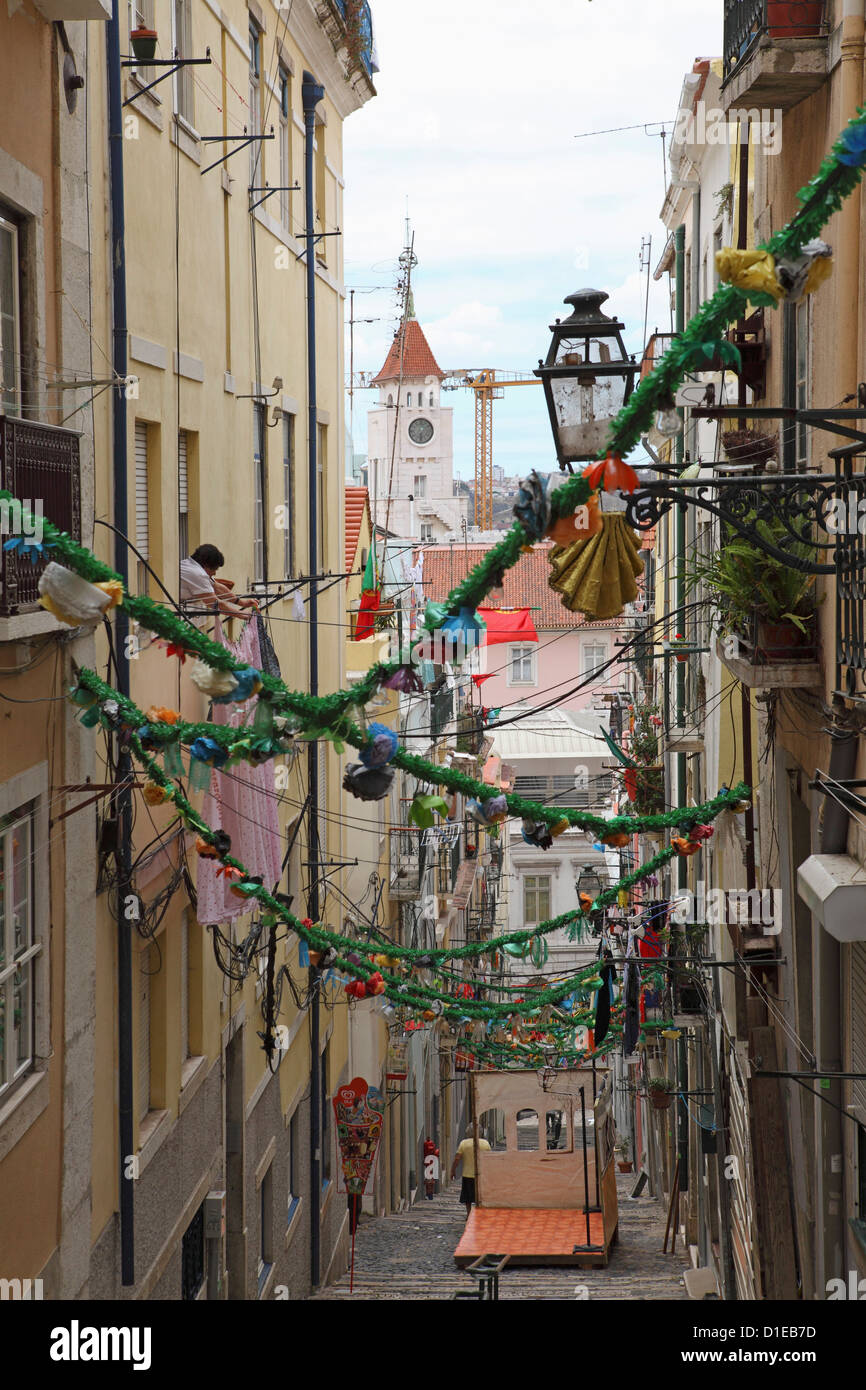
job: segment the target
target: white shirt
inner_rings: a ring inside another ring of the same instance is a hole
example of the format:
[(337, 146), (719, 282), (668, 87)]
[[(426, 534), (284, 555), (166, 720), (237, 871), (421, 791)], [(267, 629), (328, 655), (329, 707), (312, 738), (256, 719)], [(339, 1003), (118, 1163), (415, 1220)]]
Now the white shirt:
[(191, 558), (184, 558), (180, 564), (180, 600), (189, 600), (201, 594), (215, 592), (215, 586), (212, 578), (203, 567)]

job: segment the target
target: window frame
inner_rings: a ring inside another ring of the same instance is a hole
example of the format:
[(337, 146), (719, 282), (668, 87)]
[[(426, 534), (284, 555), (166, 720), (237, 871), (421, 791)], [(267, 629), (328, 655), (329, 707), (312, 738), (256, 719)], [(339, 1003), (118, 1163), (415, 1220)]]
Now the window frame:
[(279, 192), (280, 224), (283, 230), (288, 233), (291, 227), (290, 216), (290, 196), (288, 190), (292, 183), (292, 100), (291, 73), (282, 61), (278, 69), (277, 87), (279, 124)]
[[(262, 58), (262, 29), (253, 16), (249, 14), (248, 31), (248, 88), (250, 121), (249, 134), (255, 136), (261, 134), (262, 109), (261, 104)], [(262, 142), (254, 139), (250, 146), (250, 186), (255, 185), (262, 148)]]
[[(0, 1092), (0, 1160), (32, 1124), (47, 1104), (47, 1062), (51, 1047), (51, 1002), (50, 983), (51, 961), (49, 822), (48, 818), (49, 788), (48, 763), (42, 762), (0, 783), (0, 815), (10, 829), (26, 814), (33, 814), (34, 822), (31, 862), (32, 905), (31, 914), (31, 946), (26, 963), (31, 965), (31, 1055), (27, 1065), (17, 1069), (17, 1075)], [(21, 968), (23, 952), (16, 967)]]
[[(21, 259), (20, 226), (0, 207), (0, 234), (8, 234), (12, 249), (12, 309), (8, 313), (0, 300), (0, 406), (4, 413), (18, 416), (23, 414), (23, 405), (21, 397)], [(12, 322), (12, 358), (11, 385), (5, 385), (6, 369), (2, 325), (7, 318)]]
[[(507, 682), (508, 686), (520, 686), (533, 687), (537, 685), (536, 651), (534, 646), (523, 643), (518, 644), (509, 644), (508, 649)], [(515, 675), (516, 664), (519, 659), (522, 669), (528, 660), (530, 673), (528, 677)], [(522, 653), (520, 657), (515, 654)]]
[(266, 406), (257, 400), (253, 404), (253, 483), (253, 582), (265, 583), (268, 577), (267, 522), (267, 433)]
[(285, 578), (294, 577), (296, 563), (295, 532), (295, 417), (291, 412), (284, 412), (282, 418), (283, 472), (283, 498), (285, 527), (284, 534), (283, 555)]
[(300, 1164), (300, 1107), (296, 1106), (288, 1121), (288, 1190), (287, 1213), (287, 1229), (291, 1227), (293, 1221), (299, 1210), (301, 1199)]
[[(586, 641), (581, 644), (581, 677), (594, 675), (608, 662), (607, 645), (602, 641)], [(602, 653), (600, 660), (590, 665), (588, 654), (591, 651), (598, 651)]]
[[(44, 948), (36, 933), (36, 802), (31, 800), (0, 819), (0, 854), (3, 867), (2, 898), (0, 977), (0, 1031), (3, 1037), (3, 1048), (0, 1054), (0, 1098), (5, 1098), (22, 1078), (32, 1070), (36, 1054), (36, 964)], [(22, 826), (27, 826), (27, 850), (25, 858), (25, 888), (26, 926), (23, 936), (24, 944), (16, 946), (16, 875), (14, 871), (13, 839)], [(23, 1061), (17, 1060), (24, 1030), (14, 1027), (16, 978), (25, 971), (26, 1025), (26, 1055)], [(11, 1026), (7, 1031), (4, 1022), (8, 1013)], [(5, 872), (7, 861), (13, 867), (11, 872)]]
[[(182, 59), (190, 59), (193, 55), (192, 32), (192, 0), (172, 0), (171, 13), (172, 55)], [(173, 113), (192, 130), (195, 130), (195, 111), (193, 75), (190, 68), (180, 68), (173, 74), (172, 85)]]
[[(524, 926), (535, 926), (549, 919), (551, 912), (552, 890), (552, 874), (523, 874), (523, 916)], [(539, 906), (539, 894), (546, 894), (547, 904), (546, 912), (542, 913)], [(529, 909), (529, 899), (531, 893), (535, 898), (534, 906), (535, 916), (530, 916)]]

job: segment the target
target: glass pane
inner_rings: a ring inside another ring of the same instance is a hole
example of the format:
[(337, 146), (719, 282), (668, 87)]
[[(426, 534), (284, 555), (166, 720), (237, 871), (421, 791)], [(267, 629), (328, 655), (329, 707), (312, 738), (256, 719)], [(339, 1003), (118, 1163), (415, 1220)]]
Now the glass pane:
[(10, 833), (12, 857), (13, 899), (13, 947), (14, 957), (18, 956), (30, 946), (30, 915), (31, 911), (30, 894), (31, 839), (30, 832), (30, 820), (18, 823)]
[(567, 1117), (564, 1111), (560, 1110), (547, 1111), (545, 1118), (546, 1124), (546, 1146), (548, 1150), (564, 1150), (568, 1148), (568, 1128)]
[(12, 1053), (14, 1060), (13, 1065), (16, 1070), (29, 1062), (31, 1050), (30, 1046), (31, 1038), (30, 1013), (31, 981), (30, 974), (32, 966), (28, 965), (16, 973), (13, 990), (13, 1024), (16, 1041)]
[(506, 1151), (505, 1112), (500, 1109), (491, 1109), (480, 1114), (479, 1137), (485, 1139), (489, 1144), (492, 1151), (501, 1152)]
[(6, 986), (0, 986), (0, 1089), (6, 1084), (6, 1016), (5, 1010)]

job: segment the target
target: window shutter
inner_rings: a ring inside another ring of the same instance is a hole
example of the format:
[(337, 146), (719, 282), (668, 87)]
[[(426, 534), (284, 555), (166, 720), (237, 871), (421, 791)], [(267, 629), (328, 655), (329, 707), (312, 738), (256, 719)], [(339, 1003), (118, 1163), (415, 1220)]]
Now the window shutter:
[(189, 910), (185, 909), (182, 914), (181, 921), (181, 1057), (182, 1064), (190, 1056), (189, 1037), (189, 933), (190, 929)]
[(139, 955), (139, 990), (140, 1002), (139, 1019), (138, 1092), (139, 1100), (138, 1111), (140, 1120), (145, 1119), (150, 1107), (150, 972), (152, 968), (152, 952), (150, 947)]
[(178, 432), (178, 485), (179, 511), (182, 516), (189, 511), (188, 500), (187, 444), (187, 433), (184, 429)]
[[(866, 943), (854, 942), (851, 946), (851, 976), (852, 1070), (866, 1074)], [(855, 1081), (852, 1088), (854, 1102), (866, 1114), (866, 1081)]]
[(136, 545), (144, 559), (149, 559), (148, 490), (147, 466), (148, 462), (147, 445), (147, 423), (136, 420), (134, 445), (135, 455), (135, 522)]

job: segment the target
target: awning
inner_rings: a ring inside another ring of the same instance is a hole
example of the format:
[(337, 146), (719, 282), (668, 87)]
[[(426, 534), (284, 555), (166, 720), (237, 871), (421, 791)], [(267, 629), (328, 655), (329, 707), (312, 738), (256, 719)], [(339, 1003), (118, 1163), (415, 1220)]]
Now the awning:
[(486, 637), (482, 645), (490, 646), (496, 644), (516, 642), (538, 642), (538, 635), (531, 618), (529, 608), (505, 609), (481, 607), (477, 611), (486, 624)]
[(829, 934), (841, 942), (866, 941), (866, 868), (849, 855), (811, 855), (797, 870), (797, 892)]

